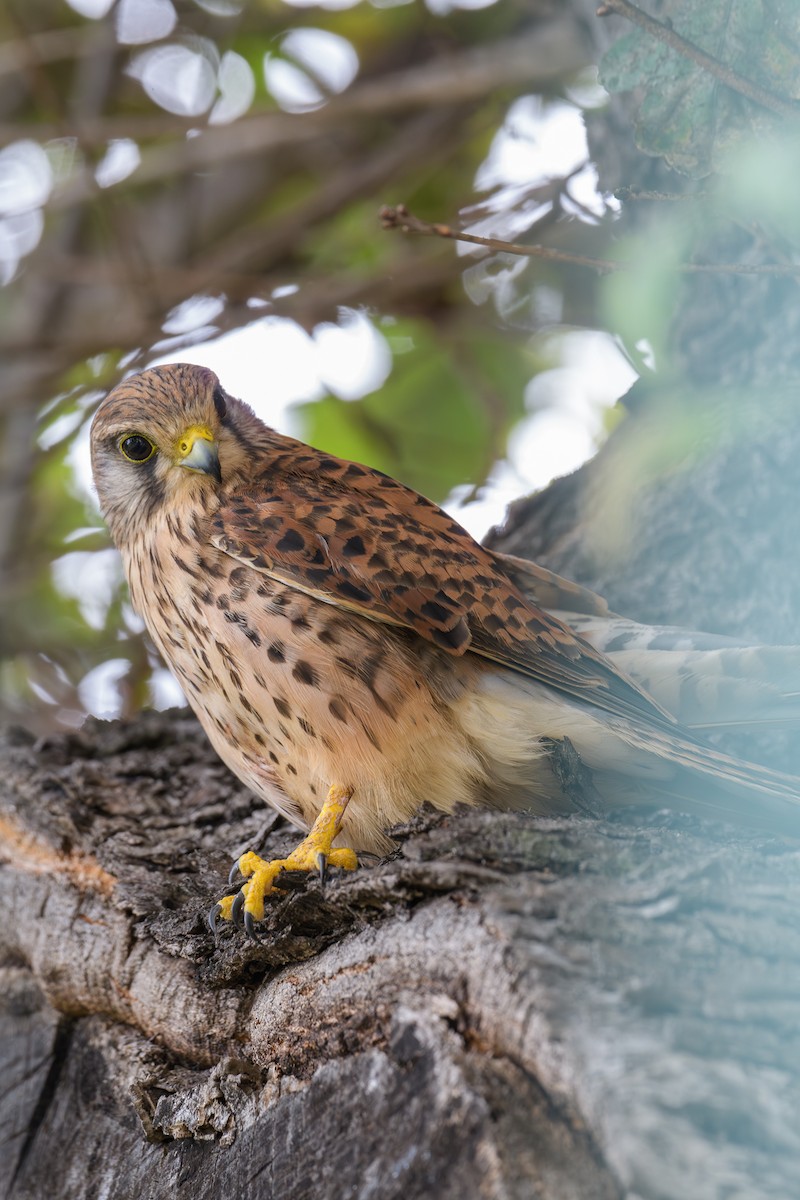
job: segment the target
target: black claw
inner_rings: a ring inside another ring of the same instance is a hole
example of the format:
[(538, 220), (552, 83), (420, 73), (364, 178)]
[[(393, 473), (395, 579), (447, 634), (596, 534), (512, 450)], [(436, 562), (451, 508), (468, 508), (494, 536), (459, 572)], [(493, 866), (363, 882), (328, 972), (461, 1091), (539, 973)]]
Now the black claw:
[(243, 891), (239, 891), (234, 899), (231, 910), (231, 918), (233, 923), (237, 928), (241, 929), (243, 925), (242, 913), (245, 900)]
[(255, 923), (252, 915), (249, 911), (245, 910), (243, 920), (245, 933), (248, 938), (254, 941), (258, 941)]
[(222, 907), (219, 902), (212, 907), (207, 916), (207, 921), (212, 933), (216, 938), (218, 930), (217, 927), (217, 919), (222, 911)]
[(228, 880), (228, 884), (232, 885), (236, 882), (237, 878), (240, 874), (239, 869), (239, 860), (237, 859), (234, 863), (229, 873)]
[(316, 855), (316, 863), (320, 881), (320, 886), (324, 889), (328, 876), (328, 858), (323, 852), (319, 851)]

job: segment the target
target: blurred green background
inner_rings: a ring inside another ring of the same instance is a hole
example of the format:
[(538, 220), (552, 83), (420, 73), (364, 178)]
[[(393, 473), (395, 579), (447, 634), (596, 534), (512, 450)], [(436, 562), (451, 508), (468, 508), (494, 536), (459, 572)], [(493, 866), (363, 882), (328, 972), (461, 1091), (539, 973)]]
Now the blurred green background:
[[(125, 373), (161, 361), (201, 361), (275, 426), (336, 453), (376, 464), (449, 507), (478, 537), (502, 517), (505, 503), (583, 462), (624, 414), (614, 403), (642, 372), (682, 394), (682, 422), (669, 444), (655, 434), (646, 470), (668, 470), (694, 436), (691, 412), (702, 407), (701, 393), (732, 382), (713, 368), (702, 379), (674, 328), (690, 280), (679, 264), (726, 259), (734, 230), (741, 263), (783, 265), (782, 286), (796, 291), (798, 141), (790, 107), (799, 85), (800, 19), (793, 4), (726, 3), (660, 5), (685, 35), (781, 96), (786, 112), (745, 97), (616, 17), (602, 22), (583, 0), (280, 3), (275, 0), (12, 0), (0, 12), (0, 715), (41, 731), (78, 725), (87, 711), (112, 716), (176, 702), (180, 695), (144, 639), (92, 496), (87, 455), (88, 425), (97, 402)], [(402, 202), (420, 218), (561, 251), (562, 260), (531, 259), (381, 228), (380, 206)], [(607, 189), (630, 181), (629, 163), (661, 192), (619, 200)], [(753, 328), (769, 321), (774, 296), (764, 293), (749, 315)], [(633, 110), (610, 100), (609, 91), (634, 92)], [(590, 264), (611, 258), (626, 265), (617, 273)], [(621, 116), (634, 111), (637, 147)]]

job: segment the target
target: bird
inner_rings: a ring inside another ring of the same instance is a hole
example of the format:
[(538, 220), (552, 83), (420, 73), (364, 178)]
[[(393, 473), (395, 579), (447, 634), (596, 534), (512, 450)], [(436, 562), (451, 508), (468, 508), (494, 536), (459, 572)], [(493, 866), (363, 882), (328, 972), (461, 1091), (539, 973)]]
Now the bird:
[(527, 560), (498, 553), (482, 545), (436, 504), (377, 469), (336, 457), (267, 427), (246, 403), (228, 394), (210, 368), (174, 362), (123, 379), (100, 403), (91, 425), (91, 466), (102, 513), (122, 558), (132, 602), (221, 759), (249, 788), (307, 834), (287, 857), (268, 861), (249, 850), (233, 866), (244, 882), (212, 908), (211, 920), (232, 920), (252, 936), (285, 871), (353, 870), (364, 852), (384, 853), (391, 844), (386, 831), (411, 818), (425, 802), (446, 813), (463, 804), (548, 813), (575, 811), (553, 768), (553, 746), (572, 747), (605, 805), (642, 802), (796, 826), (800, 808), (800, 780), (725, 754), (704, 742), (700, 729), (752, 719), (797, 719), (798, 650), (743, 645), (722, 637), (640, 625), (611, 613), (602, 597)]

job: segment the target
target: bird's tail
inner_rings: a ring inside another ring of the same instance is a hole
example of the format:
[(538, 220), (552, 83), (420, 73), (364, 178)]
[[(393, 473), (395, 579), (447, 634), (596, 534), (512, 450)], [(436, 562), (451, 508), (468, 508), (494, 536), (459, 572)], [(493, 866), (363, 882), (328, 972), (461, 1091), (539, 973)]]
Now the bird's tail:
[(687, 728), (709, 730), (800, 722), (800, 646), (761, 646), (737, 644), (731, 639), (663, 627), (649, 627), (613, 618), (591, 625), (588, 619), (574, 617), (573, 627)]
[[(688, 730), (703, 732), (800, 724), (800, 647), (738, 646), (725, 639), (673, 629), (629, 628), (627, 632), (648, 645), (613, 650), (614, 638), (621, 644), (622, 630), (614, 632), (610, 625), (604, 632), (607, 643), (603, 651), (618, 668), (629, 675)], [(800, 828), (800, 778), (733, 757), (698, 741), (697, 745), (666, 732), (628, 728), (623, 740), (639, 749), (650, 749), (679, 767), (667, 785), (655, 785), (653, 798), (710, 816), (732, 816), (750, 823), (797, 833)]]
[[(606, 716), (605, 729), (613, 728), (621, 742), (628, 747), (627, 768), (617, 775), (613, 768), (614, 748), (598, 752), (599, 738), (591, 738), (586, 746), (586, 762), (594, 759), (606, 781), (601, 791), (613, 804), (613, 793), (640, 801), (649, 793), (649, 799), (712, 816), (734, 816), (747, 822), (800, 831), (800, 778), (736, 758), (692, 738), (692, 732), (800, 723), (800, 646), (758, 646), (732, 638), (673, 627), (643, 625), (609, 612), (602, 598), (526, 560), (497, 555), (503, 567), (523, 593), (564, 622), (677, 719), (687, 733)], [(581, 738), (573, 738), (580, 754)]]
[(599, 651), (687, 728), (704, 729), (800, 722), (800, 646), (759, 646), (744, 640), (668, 626), (645, 625), (610, 612), (601, 597), (527, 560), (497, 554), (498, 563), (528, 599), (556, 617)]

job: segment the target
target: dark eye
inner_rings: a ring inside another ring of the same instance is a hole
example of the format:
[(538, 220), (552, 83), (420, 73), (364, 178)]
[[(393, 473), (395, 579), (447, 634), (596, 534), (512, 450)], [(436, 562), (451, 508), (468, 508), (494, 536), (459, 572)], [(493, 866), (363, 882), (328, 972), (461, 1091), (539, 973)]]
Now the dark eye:
[(218, 384), (213, 393), (213, 401), (218, 416), (221, 421), (225, 418), (227, 408), (224, 390)]
[(145, 437), (137, 434), (125, 437), (120, 443), (119, 448), (124, 457), (133, 462), (142, 463), (151, 458), (155, 452), (155, 446)]

